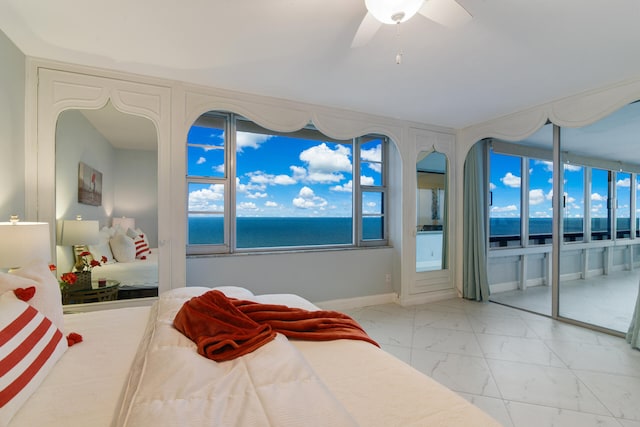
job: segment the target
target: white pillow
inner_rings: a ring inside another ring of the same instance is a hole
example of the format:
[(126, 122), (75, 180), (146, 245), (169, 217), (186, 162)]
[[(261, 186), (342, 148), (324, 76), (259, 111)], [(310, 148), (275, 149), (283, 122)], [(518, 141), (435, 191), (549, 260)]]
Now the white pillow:
[(98, 244), (94, 245), (89, 245), (88, 248), (92, 255), (93, 259), (102, 262), (103, 255), (106, 259), (106, 263), (105, 261), (104, 264), (110, 264), (115, 262), (114, 257), (109, 244), (109, 240), (103, 241), (101, 240)]
[(124, 234), (116, 233), (116, 235), (110, 240), (110, 244), (112, 252), (115, 258), (119, 262), (131, 262), (135, 260), (135, 247), (134, 240)]
[(3, 333), (0, 339), (0, 366), (4, 372), (0, 379), (0, 425), (6, 426), (15, 414), (36, 390), (64, 353), (68, 347), (67, 340), (62, 333), (52, 321), (32, 306), (16, 298), (13, 291), (8, 291), (0, 295), (0, 329)]
[(48, 264), (43, 261), (34, 261), (26, 266), (8, 273), (0, 273), (0, 294), (10, 290), (14, 290), (18, 288), (27, 288), (33, 286), (37, 287), (35, 296), (27, 302), (52, 321), (59, 329), (64, 330), (62, 302), (60, 287), (57, 279), (51, 271)]

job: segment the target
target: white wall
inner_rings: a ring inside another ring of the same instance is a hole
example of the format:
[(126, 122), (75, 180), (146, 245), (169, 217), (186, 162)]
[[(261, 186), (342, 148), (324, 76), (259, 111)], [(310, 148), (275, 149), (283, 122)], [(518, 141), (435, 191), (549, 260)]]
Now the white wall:
[(24, 143), (25, 137), (24, 129), (25, 117), (25, 57), (17, 47), (0, 31), (0, 56), (2, 64), (0, 70), (0, 184), (0, 222), (8, 221), (11, 215), (16, 214), (22, 219), (33, 220), (33, 218), (25, 218), (25, 147)]
[(115, 152), (114, 177), (114, 202), (113, 217), (125, 216), (134, 218), (136, 222), (136, 227), (141, 228), (147, 236), (151, 247), (158, 248), (158, 159), (156, 151), (125, 150), (118, 148)]

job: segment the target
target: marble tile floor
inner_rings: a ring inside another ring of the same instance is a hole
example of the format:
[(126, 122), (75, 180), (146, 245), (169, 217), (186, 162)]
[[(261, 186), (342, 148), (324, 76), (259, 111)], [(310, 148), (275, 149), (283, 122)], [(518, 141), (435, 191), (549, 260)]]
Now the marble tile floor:
[[(559, 303), (560, 316), (599, 326), (623, 333), (627, 332), (632, 316), (639, 287), (640, 272), (636, 271), (620, 271), (603, 276), (560, 282), (560, 289)], [(516, 290), (497, 293), (493, 293), (490, 297), (492, 301), (546, 315), (551, 316), (551, 286), (536, 286), (521, 290)]]
[(504, 425), (514, 427), (591, 427), (640, 427), (640, 351), (631, 349), (624, 339), (597, 332), (498, 304), (476, 302), (460, 299), (453, 299), (417, 306), (405, 307), (389, 304), (347, 310), (385, 350), (458, 393), (490, 414)]

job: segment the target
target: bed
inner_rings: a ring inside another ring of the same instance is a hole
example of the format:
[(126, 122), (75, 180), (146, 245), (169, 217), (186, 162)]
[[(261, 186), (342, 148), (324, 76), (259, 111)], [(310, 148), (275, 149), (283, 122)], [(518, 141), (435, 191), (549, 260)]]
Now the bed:
[[(70, 337), (72, 332), (80, 334), (84, 340), (66, 349), (32, 393), (15, 413), (8, 425), (12, 427), (40, 425), (57, 426), (195, 426), (204, 425), (237, 426), (244, 425), (301, 426), (325, 425), (340, 426), (499, 426), (497, 422), (458, 395), (372, 344), (361, 340), (305, 341), (289, 339), (279, 334), (269, 343), (246, 355), (224, 362), (215, 362), (196, 353), (196, 344), (173, 327), (173, 319), (186, 301), (212, 290), (208, 288), (187, 287), (164, 292), (153, 305), (64, 315), (62, 319), (65, 336)], [(267, 304), (279, 304), (314, 311), (317, 307), (299, 296), (287, 294), (254, 295), (247, 289), (235, 287), (215, 287), (227, 297)], [(0, 276), (0, 304), (7, 300), (16, 305), (15, 299)]]
[(100, 230), (98, 243), (91, 245), (78, 245), (73, 248), (77, 262), (79, 255), (84, 252), (90, 252), (90, 259), (101, 260), (101, 265), (93, 269), (94, 279), (103, 278), (119, 281), (118, 299), (125, 299), (158, 296), (158, 250), (150, 247), (146, 234), (140, 228), (124, 230), (118, 226), (104, 227)]

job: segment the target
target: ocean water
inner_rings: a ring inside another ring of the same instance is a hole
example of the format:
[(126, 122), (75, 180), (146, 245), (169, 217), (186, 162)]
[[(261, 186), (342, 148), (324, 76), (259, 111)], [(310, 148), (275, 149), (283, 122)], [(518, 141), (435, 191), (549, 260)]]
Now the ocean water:
[[(292, 217), (288, 218), (272, 217), (237, 217), (236, 222), (237, 248), (252, 248), (321, 245), (352, 244), (352, 218), (339, 217), (331, 218), (306, 218)], [(222, 244), (224, 240), (224, 226), (222, 218), (215, 218), (194, 216), (188, 218), (189, 226), (189, 244)], [(382, 238), (383, 219), (377, 217), (363, 219), (363, 234), (365, 239), (378, 239)]]
[[(518, 235), (520, 232), (520, 218), (490, 218), (490, 236), (499, 236)], [(529, 221), (529, 235), (542, 234), (552, 234), (552, 218), (531, 218)], [(565, 233), (578, 233), (583, 232), (583, 218), (566, 218), (563, 225)], [(608, 225), (608, 218), (592, 218), (592, 231), (607, 231)], [(630, 230), (630, 222), (628, 218), (618, 218), (616, 226), (618, 230)]]

